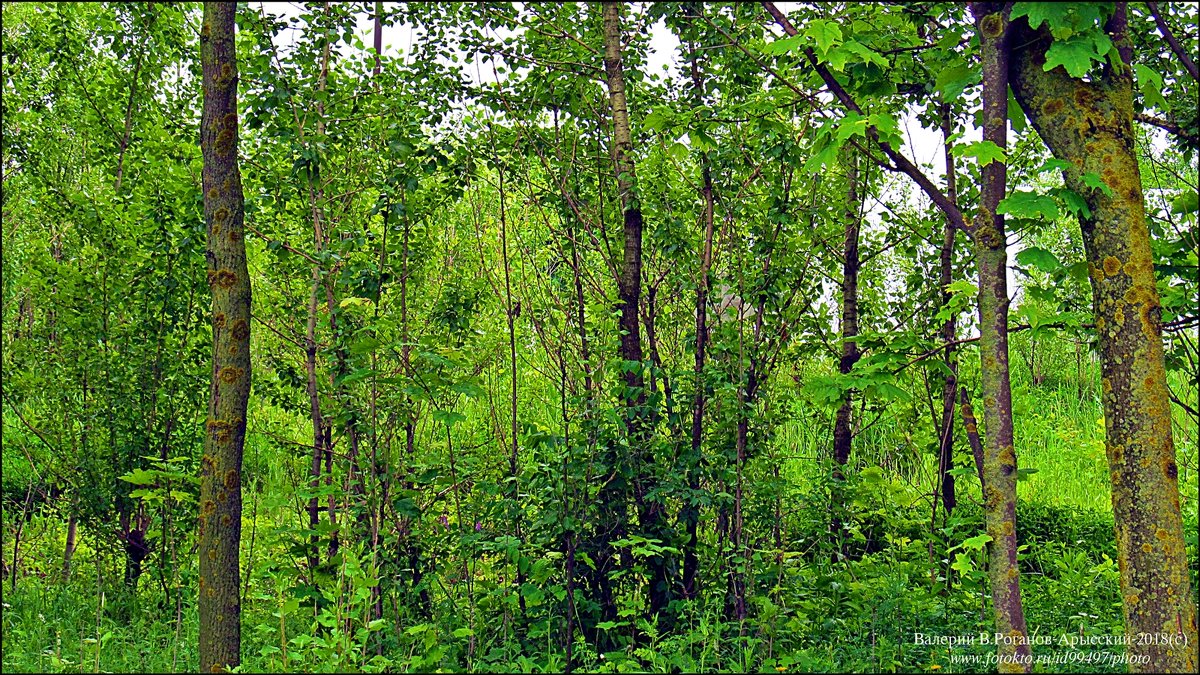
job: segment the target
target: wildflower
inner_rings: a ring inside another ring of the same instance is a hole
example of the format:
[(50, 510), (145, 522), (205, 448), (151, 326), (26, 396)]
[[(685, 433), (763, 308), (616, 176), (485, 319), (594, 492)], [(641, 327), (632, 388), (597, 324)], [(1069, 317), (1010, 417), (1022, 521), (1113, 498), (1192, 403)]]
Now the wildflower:
[(482, 525), (480, 521), (476, 521), (475, 526), (475, 530), (479, 533), (482, 529)]
[(934, 664), (930, 666), (930, 670), (940, 670), (941, 666), (937, 664)]

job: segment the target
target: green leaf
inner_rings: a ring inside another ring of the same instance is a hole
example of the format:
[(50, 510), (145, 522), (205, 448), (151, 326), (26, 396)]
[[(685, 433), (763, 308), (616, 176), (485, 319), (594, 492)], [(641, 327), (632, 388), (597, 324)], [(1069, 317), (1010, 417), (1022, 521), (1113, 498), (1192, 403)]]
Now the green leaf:
[(808, 23), (803, 35), (815, 41), (817, 46), (816, 51), (824, 58), (830, 48), (841, 43), (843, 35), (839, 26), (835, 21), (824, 19), (817, 19)]
[(1058, 193), (1065, 203), (1067, 210), (1078, 217), (1086, 218), (1090, 218), (1092, 214), (1084, 198), (1078, 193), (1067, 188), (1062, 188)]
[(826, 165), (834, 163), (836, 160), (840, 145), (834, 142), (826, 141), (805, 163), (802, 170), (806, 173), (813, 174), (819, 173)]
[(1057, 205), (1053, 198), (1028, 191), (1015, 191), (1000, 202), (997, 208), (997, 213), (1010, 215), (1016, 218), (1043, 219), (1051, 222), (1057, 220), (1059, 214)]
[(1156, 71), (1140, 63), (1133, 66), (1139, 88), (1143, 95), (1143, 100), (1146, 104), (1163, 110), (1167, 109), (1167, 102), (1162, 95), (1164, 85), (1162, 75)]
[(875, 466), (864, 469), (860, 474), (865, 483), (870, 484), (879, 484), (886, 481), (882, 468)]
[(1024, 111), (1017, 100), (1011, 88), (1008, 91), (1007, 114), (1008, 118), (1013, 130), (1017, 133), (1023, 133), (1027, 127), (1027, 119)]
[(973, 296), (978, 293), (978, 287), (974, 284), (965, 280), (959, 280), (953, 282), (946, 287), (948, 291), (955, 294), (965, 294)]
[(801, 50), (804, 40), (802, 36), (798, 35), (796, 36), (788, 37), (774, 41), (764, 46), (762, 51), (768, 54), (779, 55)]
[(432, 415), (433, 419), (437, 422), (442, 423), (451, 428), (458, 423), (466, 421), (467, 417), (463, 414), (458, 412), (452, 411), (435, 410)]
[(1172, 200), (1171, 207), (1171, 212), (1175, 214), (1185, 214), (1196, 213), (1200, 208), (1200, 196), (1194, 191), (1188, 190)]
[(335, 384), (340, 386), (350, 384), (364, 379), (376, 373), (375, 370), (368, 368), (360, 368), (338, 379)]
[(963, 542), (962, 541), (961, 547), (973, 550), (980, 550), (989, 542), (993, 541), (993, 537), (985, 533), (969, 538)]
[(994, 161), (1005, 162), (1006, 160), (1005, 153), (993, 141), (981, 141), (963, 145), (956, 145), (952, 152), (955, 156), (964, 157), (972, 157), (976, 159), (980, 168), (982, 168)]
[(940, 70), (935, 80), (935, 90), (941, 94), (942, 101), (947, 102), (957, 99), (966, 88), (978, 82), (980, 78), (979, 71), (964, 64)]
[(1030, 27), (1036, 30), (1041, 25), (1048, 22), (1052, 26), (1064, 25), (1067, 21), (1070, 13), (1070, 3), (1058, 2), (1016, 2), (1010, 14), (1010, 20), (1015, 20), (1021, 17), (1027, 17)]
[(1068, 162), (1054, 158), (1047, 159), (1039, 168), (1037, 172), (1042, 173), (1055, 170), (1063, 171), (1067, 171), (1074, 167)]
[(1017, 262), (1023, 265), (1036, 267), (1036, 268), (1045, 272), (1050, 273), (1057, 271), (1063, 267), (1062, 263), (1058, 259), (1053, 253), (1044, 249), (1037, 247), (1030, 247), (1023, 250), (1016, 256)]
[(132, 471), (119, 477), (119, 479), (135, 485), (152, 485), (157, 483), (158, 477), (157, 473), (138, 468)]
[(1072, 78), (1082, 78), (1090, 69), (1093, 61), (1102, 62), (1112, 45), (1110, 39), (1100, 31), (1091, 31), (1064, 39), (1056, 39), (1047, 50), (1044, 70), (1048, 72), (1059, 66), (1063, 67)]
[(1082, 182), (1087, 186), (1099, 190), (1108, 197), (1112, 197), (1114, 193), (1111, 188), (1099, 175), (1093, 172), (1089, 172), (1082, 175)]

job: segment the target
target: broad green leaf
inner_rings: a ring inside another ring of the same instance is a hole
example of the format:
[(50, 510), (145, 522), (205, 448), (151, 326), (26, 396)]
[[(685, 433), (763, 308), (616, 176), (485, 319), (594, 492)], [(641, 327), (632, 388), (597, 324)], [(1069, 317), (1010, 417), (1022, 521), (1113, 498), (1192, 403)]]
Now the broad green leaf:
[(1036, 267), (1038, 269), (1048, 273), (1057, 271), (1063, 267), (1061, 263), (1053, 253), (1042, 248), (1036, 247), (1030, 247), (1023, 250), (1016, 256), (1017, 262), (1023, 265)]
[(1005, 153), (993, 141), (981, 141), (973, 143), (955, 146), (952, 152), (955, 155), (961, 157), (972, 157), (976, 159), (980, 168), (982, 168), (994, 161), (1005, 162), (1006, 158)]
[(1053, 198), (1028, 191), (1017, 191), (1012, 193), (1000, 202), (997, 208), (997, 213), (1009, 215), (1016, 218), (1043, 219), (1051, 222), (1056, 220), (1059, 215), (1057, 204)]
[(467, 420), (466, 415), (455, 411), (451, 411), (435, 410), (432, 415), (433, 419), (437, 422), (444, 424), (450, 428), (457, 424)]
[(966, 88), (978, 82), (980, 78), (979, 71), (964, 64), (943, 69), (939, 71), (935, 80), (935, 91), (939, 92), (943, 101), (947, 102), (957, 99)]
[(1171, 202), (1171, 212), (1177, 214), (1183, 214), (1196, 213), (1200, 208), (1200, 196), (1194, 191), (1189, 190), (1182, 193)]
[(966, 549), (979, 550), (983, 548), (987, 543), (992, 541), (994, 539), (989, 535), (985, 533), (967, 539), (962, 542), (961, 546)]
[(1167, 102), (1162, 95), (1164, 85), (1162, 75), (1156, 71), (1140, 63), (1133, 66), (1139, 89), (1143, 95), (1143, 100), (1146, 104), (1162, 110), (1167, 109)]
[(802, 35), (816, 41), (816, 50), (823, 58), (833, 46), (840, 44), (843, 38), (843, 34), (837, 23), (831, 20), (823, 19), (817, 19), (809, 22)]
[(1047, 159), (1039, 168), (1037, 172), (1042, 173), (1055, 170), (1064, 171), (1070, 170), (1074, 166), (1068, 162), (1054, 158)]
[(1048, 72), (1061, 65), (1072, 78), (1082, 78), (1090, 69), (1093, 61), (1103, 62), (1112, 44), (1110, 39), (1100, 31), (1090, 31), (1086, 33), (1074, 35), (1066, 39), (1056, 39), (1047, 50), (1044, 70)]
[(766, 53), (774, 55), (780, 55), (800, 50), (805, 42), (803, 36), (797, 35), (776, 40), (764, 46), (762, 50)]
[(1099, 190), (1108, 197), (1112, 197), (1114, 193), (1109, 185), (1105, 182), (1101, 176), (1093, 172), (1089, 172), (1082, 175), (1082, 182), (1087, 186)]

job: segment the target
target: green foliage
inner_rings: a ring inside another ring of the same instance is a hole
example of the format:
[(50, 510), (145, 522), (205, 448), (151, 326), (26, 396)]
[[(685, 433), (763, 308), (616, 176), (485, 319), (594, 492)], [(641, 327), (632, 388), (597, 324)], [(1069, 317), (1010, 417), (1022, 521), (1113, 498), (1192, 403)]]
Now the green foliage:
[[(937, 477), (941, 386), (953, 374), (982, 420), (973, 253), (959, 235), (946, 289), (939, 284), (944, 223), (873, 138), (926, 163), (941, 142), (953, 143), (959, 208), (974, 213), (981, 168), (1005, 161), (1014, 256), (1010, 348), (1019, 497), (1017, 530), (1026, 614), (1040, 634), (1104, 635), (1122, 630), (1091, 295), (1076, 216), (1090, 214), (1088, 200), (1118, 188), (1089, 172), (1082, 195), (1061, 185), (1074, 165), (1047, 156), (1010, 98), (1011, 143), (962, 142), (978, 109), (978, 38), (966, 7), (955, 5), (806, 4), (789, 14), (800, 35), (775, 39), (757, 3), (624, 4), (623, 53), (641, 217), (640, 362), (619, 356), (619, 272), (629, 246), (610, 151), (611, 121), (597, 5), (383, 3), (384, 48), (377, 70), (369, 32), (374, 4), (265, 5), (239, 9), (239, 128), (253, 293), (253, 391), (242, 474), (243, 672), (392, 672), (756, 672), (961, 670), (944, 648), (914, 643), (913, 632), (962, 636), (991, 630), (981, 489), (960, 418), (952, 439), (957, 508), (946, 514)], [(183, 671), (197, 663), (196, 485), (206, 424), (212, 342), (196, 132), (199, 113), (198, 5), (4, 3), (3, 470), (3, 671)], [(1196, 409), (1195, 154), (1139, 138), (1172, 394)], [(1112, 3), (1015, 3), (1012, 15), (1053, 33), (1049, 66), (1085, 78), (1116, 54), (1101, 27)], [(1185, 130), (1195, 117), (1194, 84), (1163, 56), (1152, 21), (1133, 10), (1138, 104)], [(1179, 405), (1175, 429), (1190, 570), (1196, 575), (1196, 423)], [(846, 221), (859, 222), (858, 335), (842, 336)], [(835, 411), (850, 402), (853, 452), (844, 467), (831, 461)], [(847, 111), (808, 64), (808, 48), (860, 107)], [(664, 612), (648, 611), (658, 570), (670, 580)], [(697, 291), (708, 342), (697, 368)], [(67, 520), (77, 522), (77, 549), (66, 571)], [(862, 352), (845, 374), (839, 360), (848, 341)], [(128, 579), (139, 540), (146, 542), (140, 578)], [(694, 554), (697, 598), (682, 587)], [(711, 256), (703, 266), (708, 215), (712, 218)], [(693, 451), (692, 414), (705, 401)], [(1195, 15), (1172, 7), (1171, 25)]]

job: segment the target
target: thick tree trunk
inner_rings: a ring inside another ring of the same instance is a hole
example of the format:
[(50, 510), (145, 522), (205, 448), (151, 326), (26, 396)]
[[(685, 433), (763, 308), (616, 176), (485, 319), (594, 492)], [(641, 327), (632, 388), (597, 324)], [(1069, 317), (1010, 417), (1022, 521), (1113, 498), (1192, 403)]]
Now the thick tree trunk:
[[(1053, 41), (1045, 30), (1033, 31), (1023, 19), (1016, 23), (1011, 68), (1014, 95), (1053, 154), (1073, 166), (1065, 171), (1066, 186), (1083, 196), (1088, 208), (1079, 217), (1091, 280), (1096, 330), (1101, 355), (1103, 400), (1122, 593), (1129, 654), (1148, 658), (1144, 664), (1131, 664), (1131, 670), (1147, 672), (1194, 672), (1197, 667), (1197, 623), (1183, 536), (1170, 405), (1161, 335), (1160, 299), (1156, 287), (1133, 128), (1132, 85), (1125, 3), (1118, 3), (1107, 28), (1122, 58), (1119, 68), (1108, 63), (1102, 78), (1086, 81), (1071, 78), (1061, 67), (1045, 72), (1046, 51)], [(1091, 189), (1082, 179), (1087, 173), (1101, 177), (1108, 189)], [(1141, 634), (1177, 636), (1171, 640), (1138, 640)]]
[[(988, 565), (996, 632), (1013, 638), (998, 645), (1000, 672), (1029, 672), (1032, 666), (1019, 584), (1016, 530), (1016, 460), (1014, 446), (1008, 352), (1008, 307), (1006, 238), (1004, 216), (995, 211), (1006, 191), (1006, 164), (995, 160), (983, 167), (979, 213), (975, 225), (975, 244), (979, 283), (980, 347), (986, 433), (984, 449), (984, 508), (987, 534), (991, 536)], [(1008, 19), (1002, 3), (971, 3), (979, 34), (983, 75), (983, 138), (1003, 150), (1006, 146), (1008, 74), (1007, 65)]]
[(201, 467), (198, 549), (200, 557), (199, 624), (200, 670), (214, 673), (240, 665), (240, 629), (241, 625), (239, 549), (241, 529), (241, 470), (248, 398), (251, 386), (250, 341), (250, 315), (251, 293), (243, 234), (243, 194), (237, 161), (238, 129), (237, 96), (238, 78), (235, 45), (235, 4), (207, 1), (201, 32), (201, 52), (204, 100), (201, 128), (204, 202), (207, 237), (208, 278), (212, 293), (213, 361), (209, 408)]

